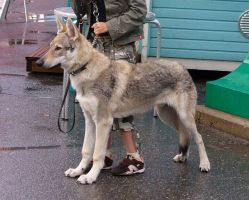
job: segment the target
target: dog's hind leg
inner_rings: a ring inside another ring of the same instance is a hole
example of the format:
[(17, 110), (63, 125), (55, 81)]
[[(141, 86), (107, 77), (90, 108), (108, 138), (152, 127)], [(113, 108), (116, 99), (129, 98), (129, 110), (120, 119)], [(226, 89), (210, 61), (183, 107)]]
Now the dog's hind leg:
[(178, 162), (183, 163), (187, 161), (189, 154), (189, 146), (190, 136), (188, 132), (187, 132), (185, 128), (182, 124), (180, 120), (179, 121), (179, 125), (177, 130), (179, 134), (179, 154), (178, 154), (172, 159), (176, 162)]
[(95, 140), (95, 124), (89, 113), (86, 111), (84, 111), (85, 123), (85, 133), (83, 145), (82, 150), (82, 159), (78, 166), (75, 168), (69, 168), (66, 172), (65, 170), (65, 175), (71, 177), (75, 177), (81, 175), (84, 171), (92, 159), (93, 152)]
[(82, 184), (91, 184), (96, 181), (97, 178), (100, 172), (104, 165), (104, 159), (106, 151), (108, 141), (110, 132), (113, 122), (113, 118), (111, 117), (106, 116), (102, 116), (102, 119), (97, 119), (96, 126), (96, 138), (93, 156), (93, 165), (91, 169), (87, 174), (83, 175), (80, 176), (77, 181)]
[(157, 106), (157, 112), (160, 119), (165, 123), (169, 125), (176, 130), (179, 134), (179, 154), (178, 154), (172, 159), (176, 162), (186, 162), (186, 161), (188, 157), (189, 139), (189, 135), (187, 131), (186, 131), (184, 127), (181, 123), (175, 109), (172, 107), (166, 104), (162, 104)]
[(210, 169), (210, 163), (207, 156), (203, 140), (202, 141), (202, 137), (199, 133), (196, 127), (195, 119), (194, 118), (193, 109), (180, 109), (178, 113), (179, 119), (187, 132), (193, 136), (198, 148), (200, 160), (200, 164), (199, 167), (202, 172), (208, 172)]

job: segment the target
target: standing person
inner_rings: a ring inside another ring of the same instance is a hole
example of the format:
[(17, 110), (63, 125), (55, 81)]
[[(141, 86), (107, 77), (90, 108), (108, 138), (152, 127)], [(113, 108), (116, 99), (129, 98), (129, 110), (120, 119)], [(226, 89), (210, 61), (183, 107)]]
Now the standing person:
[[(91, 43), (96, 35), (98, 39), (93, 42), (97, 45), (97, 49), (112, 59), (124, 59), (132, 63), (136, 63), (136, 51), (135, 42), (141, 39), (143, 34), (143, 24), (147, 10), (145, 0), (82, 0), (80, 1), (74, 0), (71, 5), (77, 15), (78, 23), (80, 23), (83, 16), (87, 13), (87, 19), (89, 28), (87, 38)], [(112, 167), (111, 140), (109, 139), (107, 151), (105, 158), (105, 164), (104, 169), (112, 168), (112, 175), (129, 175), (137, 173), (143, 173), (145, 169), (144, 165), (144, 161), (139, 152), (136, 143), (133, 133), (134, 129), (133, 124), (133, 116), (129, 116), (121, 119), (114, 119), (115, 123), (121, 132), (121, 136), (127, 153), (126, 157), (116, 167)], [(87, 172), (91, 167), (92, 165), (88, 167)]]

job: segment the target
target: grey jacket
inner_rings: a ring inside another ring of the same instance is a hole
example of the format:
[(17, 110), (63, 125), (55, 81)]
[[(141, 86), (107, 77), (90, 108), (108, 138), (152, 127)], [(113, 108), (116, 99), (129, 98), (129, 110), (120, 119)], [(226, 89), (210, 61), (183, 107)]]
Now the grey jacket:
[[(106, 12), (106, 21), (109, 33), (115, 45), (124, 45), (138, 40), (142, 38), (143, 32), (143, 24), (147, 11), (145, 0), (104, 0), (105, 4)], [(90, 25), (91, 6), (90, 4), (91, 0), (82, 0), (84, 9), (83, 8), (82, 15), (87, 14), (88, 22)], [(76, 10), (73, 4), (71, 5), (76, 12)]]

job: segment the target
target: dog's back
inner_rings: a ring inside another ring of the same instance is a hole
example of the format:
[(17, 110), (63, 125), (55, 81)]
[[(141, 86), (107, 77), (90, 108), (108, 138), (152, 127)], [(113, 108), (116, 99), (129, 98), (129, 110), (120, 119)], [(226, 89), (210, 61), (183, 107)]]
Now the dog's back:
[(130, 97), (134, 96), (137, 93), (142, 93), (142, 98), (151, 98), (155, 97), (163, 91), (177, 91), (182, 92), (187, 91), (187, 92), (191, 91), (195, 92), (195, 87), (191, 77), (185, 68), (179, 64), (175, 62), (168, 62), (166, 61), (162, 63), (153, 62), (140, 63), (134, 66), (134, 68), (130, 75), (129, 80), (127, 87), (127, 96)]

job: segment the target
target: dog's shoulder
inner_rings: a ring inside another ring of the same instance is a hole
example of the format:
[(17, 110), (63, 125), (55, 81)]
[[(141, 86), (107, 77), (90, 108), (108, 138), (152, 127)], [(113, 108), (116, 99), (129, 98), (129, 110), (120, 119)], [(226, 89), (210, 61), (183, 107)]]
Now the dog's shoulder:
[(132, 69), (133, 68), (131, 64), (125, 60), (114, 60), (116, 61), (112, 61), (110, 65), (111, 68), (116, 69), (114, 70), (118, 72), (116, 73), (120, 73), (127, 74), (131, 73)]

